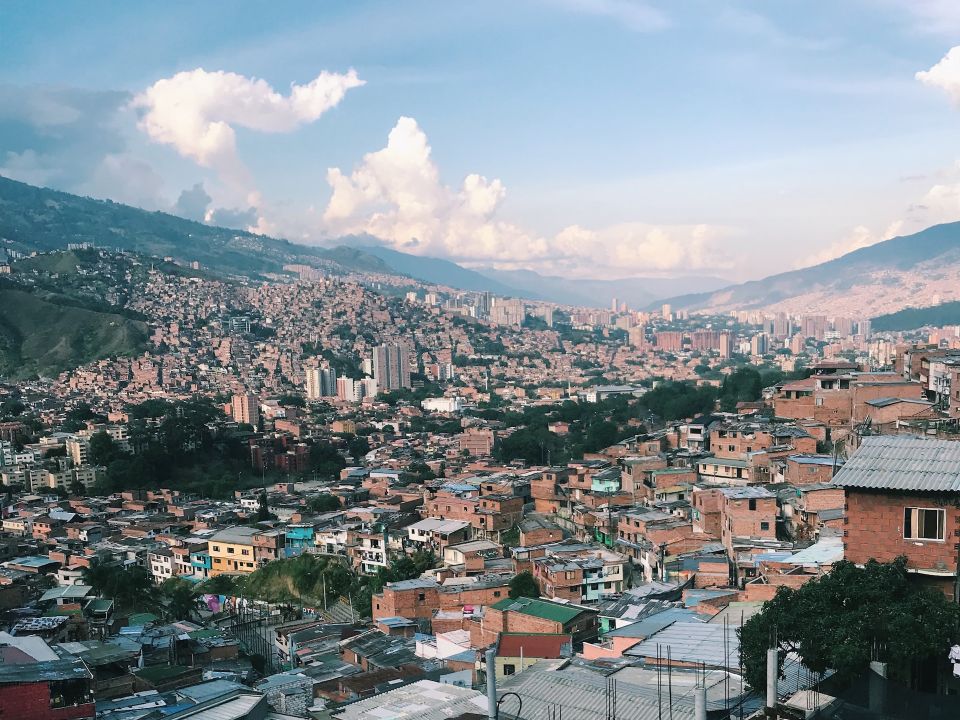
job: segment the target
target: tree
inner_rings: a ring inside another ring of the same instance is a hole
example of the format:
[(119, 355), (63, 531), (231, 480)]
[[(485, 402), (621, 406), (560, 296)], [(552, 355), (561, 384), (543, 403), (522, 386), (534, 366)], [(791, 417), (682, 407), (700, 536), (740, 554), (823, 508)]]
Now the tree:
[(891, 677), (908, 681), (913, 668), (932, 657), (944, 656), (960, 626), (960, 607), (935, 590), (918, 586), (908, 575), (905, 558), (899, 557), (893, 563), (883, 564), (871, 560), (862, 569), (847, 561), (835, 564), (831, 572), (796, 589), (781, 587), (774, 598), (766, 603), (761, 612), (749, 619), (739, 631), (746, 679), (753, 688), (763, 688), (765, 681), (765, 655), (772, 637), (777, 637), (781, 666), (787, 653), (796, 651), (806, 666), (818, 673), (833, 668), (841, 680), (850, 680), (867, 668), (875, 647), (885, 647)]
[(269, 510), (267, 496), (265, 491), (261, 491), (258, 497), (258, 507), (256, 512), (255, 519), (258, 522), (262, 522), (271, 519), (272, 515)]
[(84, 569), (83, 576), (84, 583), (91, 586), (98, 595), (114, 599), (118, 609), (129, 610), (144, 610), (156, 607), (155, 588), (151, 576), (146, 569), (139, 566), (132, 566), (128, 568), (118, 564), (105, 564), (101, 563)]
[(204, 581), (201, 586), (202, 592), (209, 594), (215, 595), (234, 596), (237, 589), (237, 581), (233, 576), (221, 574), (210, 578)]
[(197, 593), (195, 585), (188, 581), (181, 578), (173, 577), (164, 581), (161, 587), (161, 592), (166, 600), (166, 608), (172, 620), (190, 620), (195, 614), (197, 607)]
[(104, 431), (99, 431), (91, 436), (88, 446), (88, 460), (90, 464), (100, 466), (107, 466), (112, 462), (125, 454), (117, 445), (109, 434)]
[(72, 477), (70, 484), (70, 494), (74, 496), (82, 496), (85, 494), (86, 490), (84, 483), (77, 477)]
[(312, 512), (328, 512), (340, 509), (341, 505), (339, 498), (331, 493), (324, 493), (316, 497), (311, 498), (308, 504)]
[(531, 572), (525, 571), (518, 574), (511, 579), (509, 585), (509, 598), (514, 599), (521, 597), (538, 598), (540, 594), (539, 588)]
[(313, 444), (310, 449), (310, 470), (322, 476), (329, 477), (337, 477), (342, 469), (346, 467), (346, 461), (337, 449), (330, 442), (320, 441)]
[(348, 441), (348, 451), (353, 458), (358, 459), (367, 454), (370, 450), (370, 446), (368, 438), (360, 435), (352, 435)]

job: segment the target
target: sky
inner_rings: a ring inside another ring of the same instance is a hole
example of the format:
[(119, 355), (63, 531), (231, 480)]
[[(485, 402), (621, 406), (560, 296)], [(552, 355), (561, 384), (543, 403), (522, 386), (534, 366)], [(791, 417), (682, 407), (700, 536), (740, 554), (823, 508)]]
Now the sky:
[(949, 0), (718, 1), (708, 0), (489, 0), (481, 3), (392, 1), (72, 3), (0, 3), (0, 176), (313, 244), (380, 242), (403, 252), (447, 258), (469, 267), (525, 268), (576, 277), (714, 275), (738, 282), (821, 262), (852, 250), (960, 217), (960, 45), (960, 4)]

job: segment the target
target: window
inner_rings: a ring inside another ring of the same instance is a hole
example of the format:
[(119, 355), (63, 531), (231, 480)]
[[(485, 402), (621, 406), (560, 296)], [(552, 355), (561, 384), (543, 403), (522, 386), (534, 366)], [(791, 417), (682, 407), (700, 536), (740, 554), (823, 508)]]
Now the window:
[(218, 546), (213, 546), (213, 551), (218, 552), (220, 551), (220, 547)]
[(228, 546), (227, 549), (227, 553), (229, 554), (233, 554), (235, 550), (234, 547), (230, 546)]
[(770, 529), (769, 528), (769, 522), (764, 521), (760, 523), (760, 529), (765, 531)]
[(758, 508), (757, 507), (756, 499), (749, 499), (748, 504), (749, 509), (750, 511), (754, 511)]
[(501, 591), (497, 590), (493, 592), (494, 597), (497, 598), (501, 597)]
[(241, 552), (242, 555), (249, 555), (250, 553), (249, 549), (242, 549)]
[(576, 575), (575, 571), (566, 571), (565, 574), (565, 578), (568, 579), (574, 579)]
[(420, 601), (424, 601), (425, 599), (425, 593), (418, 593), (418, 600)]
[(503, 667), (503, 672), (505, 676), (514, 675), (516, 671), (515, 665), (511, 664), (505, 664)]
[(937, 540), (941, 541), (945, 539), (945, 510), (939, 509), (916, 508), (906, 507), (904, 511), (904, 522), (903, 535), (905, 539)]

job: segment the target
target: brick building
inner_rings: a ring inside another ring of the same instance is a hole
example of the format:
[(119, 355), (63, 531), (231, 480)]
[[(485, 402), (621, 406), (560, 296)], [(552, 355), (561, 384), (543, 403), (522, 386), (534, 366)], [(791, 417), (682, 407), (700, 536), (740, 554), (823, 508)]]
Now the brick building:
[(471, 629), (471, 645), (475, 647), (485, 647), (497, 640), (501, 633), (535, 633), (572, 635), (575, 646), (596, 638), (598, 629), (598, 611), (574, 604), (558, 603), (523, 597), (515, 599), (505, 599), (488, 607), (482, 622), (475, 621)]
[(20, 718), (34, 720), (70, 720), (93, 719), (96, 715), (94, 698), (91, 687), (93, 676), (88, 667), (79, 659), (32, 662), (22, 659), (15, 663), (0, 663), (0, 716), (7, 718)]
[(816, 455), (799, 454), (787, 456), (783, 461), (784, 465), (783, 477), (784, 481), (795, 486), (810, 484), (827, 483), (832, 480), (835, 466), (840, 467), (844, 463), (842, 459), (836, 460), (830, 455)]
[(730, 558), (734, 560), (734, 539), (776, 539), (776, 520), (778, 512), (776, 497), (773, 493), (762, 486), (721, 488), (722, 499), (720, 512), (721, 538)]
[(956, 596), (958, 571), (958, 533), (960, 525), (960, 443), (907, 436), (874, 436), (863, 438), (861, 445), (833, 480), (845, 490), (847, 515), (844, 530), (845, 558), (860, 565), (872, 559), (888, 563), (901, 555), (907, 557), (908, 568), (920, 580), (936, 587), (951, 596)]

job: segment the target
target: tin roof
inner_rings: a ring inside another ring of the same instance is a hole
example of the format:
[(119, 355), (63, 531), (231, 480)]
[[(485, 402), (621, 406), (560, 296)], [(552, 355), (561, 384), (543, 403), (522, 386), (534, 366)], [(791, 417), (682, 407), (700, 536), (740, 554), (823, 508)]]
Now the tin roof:
[(865, 437), (858, 449), (833, 479), (835, 484), (844, 487), (932, 492), (960, 492), (960, 442), (931, 439), (899, 435)]

